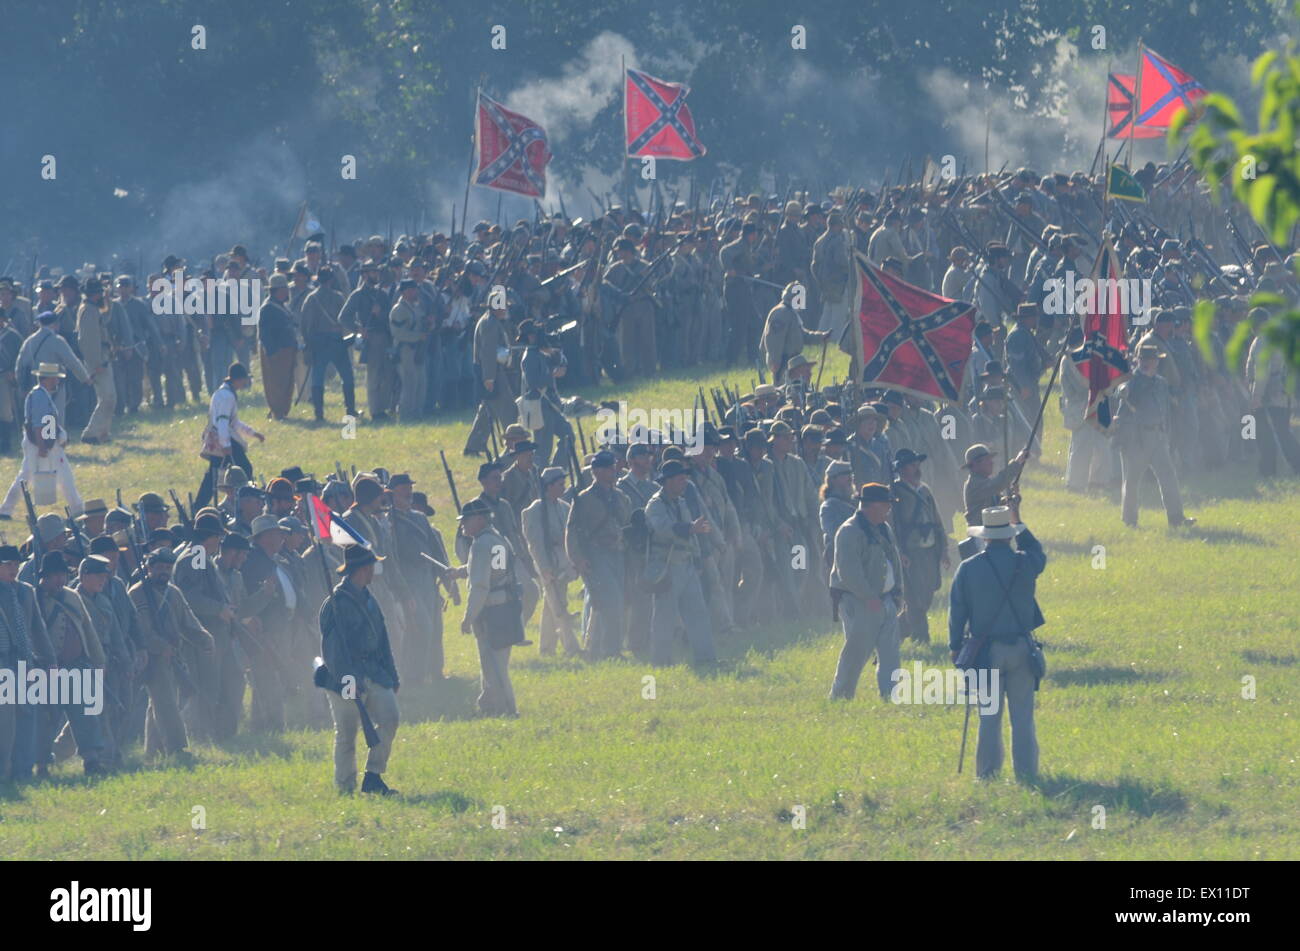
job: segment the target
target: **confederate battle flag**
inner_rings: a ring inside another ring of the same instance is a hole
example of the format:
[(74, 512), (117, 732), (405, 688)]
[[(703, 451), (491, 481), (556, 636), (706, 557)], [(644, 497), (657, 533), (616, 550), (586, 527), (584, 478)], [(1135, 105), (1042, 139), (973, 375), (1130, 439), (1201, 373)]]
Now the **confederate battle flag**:
[(637, 70), (626, 69), (625, 84), (625, 120), (627, 155), (631, 157), (651, 156), (658, 159), (691, 160), (704, 156), (706, 149), (697, 138), (692, 115), (685, 103), (689, 88), (681, 84), (662, 81)]
[(907, 283), (873, 266), (864, 254), (855, 253), (859, 283), (858, 320), (862, 335), (863, 383), (896, 389), (926, 399), (957, 401), (965, 366), (971, 352), (975, 307), (970, 303), (950, 300)]
[(472, 180), (474, 184), (536, 198), (544, 197), (546, 189), (545, 169), (551, 158), (545, 130), (527, 117), (507, 110), (499, 103), (480, 92), (476, 117), (476, 165)]
[(1136, 83), (1136, 75), (1111, 73), (1108, 78), (1107, 95), (1107, 102), (1109, 125), (1107, 134), (1109, 138), (1157, 138), (1166, 135), (1167, 130), (1143, 127), (1132, 127), (1134, 90)]
[(1129, 378), (1125, 309), (1120, 293), (1122, 275), (1117, 256), (1108, 237), (1104, 242), (1094, 266), (1091, 301), (1086, 301), (1083, 316), (1084, 345), (1069, 355), (1089, 386), (1089, 399), (1086, 419), (1104, 427), (1109, 425), (1109, 405), (1105, 399), (1118, 385)]

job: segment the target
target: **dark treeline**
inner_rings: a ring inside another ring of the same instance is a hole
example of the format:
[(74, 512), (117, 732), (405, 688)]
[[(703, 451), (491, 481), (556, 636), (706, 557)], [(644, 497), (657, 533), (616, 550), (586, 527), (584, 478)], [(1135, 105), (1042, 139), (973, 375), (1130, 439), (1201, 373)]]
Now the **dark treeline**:
[[(690, 101), (709, 155), (669, 175), (726, 176), (743, 188), (774, 179), (776, 188), (878, 178), (882, 165), (953, 147), (945, 116), (926, 106), (925, 83), (940, 69), (1018, 107), (1027, 118), (1059, 108), (1069, 94), (1051, 68), (1051, 43), (1064, 36), (1086, 49), (1093, 24), (1106, 26), (1108, 50), (1131, 49), (1142, 36), (1175, 61), (1191, 66), (1236, 53), (1249, 58), (1278, 39), (1283, 6), (1264, 0), (1201, 0), (1194, 15), (1184, 0), (1053, 0), (1000, 5), (954, 0), (819, 3), (804, 7), (750, 0), (481, 3), (231, 0), (215, 6), (177, 0), (6, 4), (0, 62), (6, 96), (6, 122), (0, 132), (0, 256), (17, 275), (36, 252), (43, 261), (66, 264), (74, 257), (122, 266), (142, 255), (149, 269), (164, 250), (202, 258), (240, 238), (261, 251), (284, 241), (304, 198), (341, 242), (384, 226), (446, 228), (456, 182), (464, 182), (474, 88), (484, 74), (488, 91), (502, 97), (532, 81), (560, 78), (602, 32), (630, 42), (640, 66), (692, 86)], [(554, 177), (578, 183), (589, 169), (611, 176), (619, 171), (621, 97), (613, 95), (595, 117), (555, 141)], [(347, 183), (338, 174), (342, 154), (356, 155), (361, 174)], [(794, 54), (790, 40), (794, 24), (806, 27), (808, 50)], [(505, 51), (489, 48), (493, 24), (508, 28)], [(43, 155), (56, 157), (57, 179), (40, 179)], [(195, 24), (206, 28), (206, 50), (190, 48)]]

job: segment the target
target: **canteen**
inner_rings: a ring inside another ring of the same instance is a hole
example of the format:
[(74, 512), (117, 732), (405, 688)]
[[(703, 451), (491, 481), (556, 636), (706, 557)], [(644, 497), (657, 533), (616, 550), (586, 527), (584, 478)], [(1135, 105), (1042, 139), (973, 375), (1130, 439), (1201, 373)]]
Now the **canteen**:
[(35, 506), (46, 506), (55, 504), (57, 500), (57, 477), (55, 471), (42, 471), (38, 470), (34, 474), (32, 486), (33, 501)]
[(529, 398), (521, 396), (516, 399), (520, 424), (531, 431), (543, 429), (545, 425), (543, 418), (541, 398)]

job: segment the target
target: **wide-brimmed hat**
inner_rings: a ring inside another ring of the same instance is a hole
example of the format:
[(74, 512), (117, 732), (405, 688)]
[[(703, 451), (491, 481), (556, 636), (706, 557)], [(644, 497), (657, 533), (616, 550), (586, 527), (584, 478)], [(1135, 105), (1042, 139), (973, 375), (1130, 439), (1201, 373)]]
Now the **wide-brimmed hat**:
[(339, 574), (347, 574), (367, 565), (385, 560), (384, 556), (378, 556), (368, 547), (358, 544), (352, 544), (344, 547), (344, 562), (335, 570)]
[(95, 498), (85, 501), (82, 514), (86, 516), (108, 512), (108, 507), (106, 501), (100, 498)]
[(61, 378), (66, 378), (66, 374), (63, 370), (60, 364), (51, 362), (42, 362), (38, 364), (37, 375), (38, 378), (48, 378), (52, 377)]
[(548, 486), (558, 480), (565, 478), (566, 474), (565, 470), (558, 466), (553, 466), (543, 469), (539, 476), (539, 481), (542, 486)]
[(231, 465), (225, 470), (225, 474), (217, 484), (217, 488), (222, 489), (238, 489), (248, 484), (249, 478), (241, 466)]
[(965, 451), (963, 468), (968, 468), (975, 462), (988, 456), (997, 455), (988, 445), (978, 443), (971, 446)]
[(277, 517), (269, 514), (262, 514), (253, 519), (251, 526), (251, 534), (254, 539), (264, 533), (273, 529), (282, 530)]
[(676, 476), (688, 474), (690, 470), (685, 464), (678, 460), (674, 459), (669, 459), (662, 466), (655, 480), (661, 484)]
[(457, 517), (458, 522), (467, 518), (478, 516), (490, 517), (492, 513), (492, 508), (486, 501), (477, 498), (471, 500), (463, 505)]
[(852, 474), (852, 466), (849, 462), (842, 460), (832, 460), (827, 466), (825, 473), (825, 479), (828, 481), (839, 476)]
[(1012, 524), (1012, 516), (1011, 509), (1006, 506), (995, 506), (982, 509), (981, 515), (982, 525), (967, 528), (968, 535), (975, 538), (992, 539), (1010, 539), (1024, 530), (1024, 525)]
[(891, 502), (895, 500), (890, 486), (881, 483), (874, 482), (863, 484), (853, 500), (860, 503), (883, 502)]

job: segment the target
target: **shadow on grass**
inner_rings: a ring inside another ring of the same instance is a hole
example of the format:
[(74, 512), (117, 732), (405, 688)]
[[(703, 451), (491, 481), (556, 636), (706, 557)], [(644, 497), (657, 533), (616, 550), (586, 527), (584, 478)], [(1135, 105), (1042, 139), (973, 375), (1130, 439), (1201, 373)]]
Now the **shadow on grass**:
[(1189, 539), (1200, 541), (1213, 545), (1239, 545), (1270, 546), (1272, 542), (1261, 536), (1235, 529), (1199, 527), (1193, 527), (1186, 532)]
[(439, 790), (428, 793), (414, 794), (401, 794), (397, 800), (400, 804), (426, 806), (437, 812), (449, 814), (462, 814), (473, 808), (481, 811), (487, 809), (487, 805), (454, 790)]
[(1177, 790), (1162, 784), (1152, 784), (1130, 777), (1122, 776), (1114, 783), (1093, 782), (1063, 773), (1038, 778), (1031, 785), (1047, 798), (1060, 801), (1080, 808), (1101, 805), (1109, 809), (1122, 809), (1147, 818), (1161, 814), (1170, 815), (1182, 814), (1188, 810), (1188, 798)]
[(1285, 655), (1279, 655), (1253, 650), (1242, 650), (1238, 655), (1250, 663), (1266, 664), (1276, 666), (1295, 666), (1300, 662), (1300, 658), (1293, 654)]
[(481, 717), (476, 706), (479, 687), (477, 678), (450, 677), (435, 684), (408, 685), (403, 687), (398, 696), (403, 723), (414, 723), (443, 720), (450, 721), (473, 720)]
[[(217, 748), (234, 755), (253, 758), (276, 757), (288, 760), (296, 751), (310, 756), (309, 752), (288, 742), (281, 734), (260, 733), (239, 733), (229, 739), (213, 744)], [(314, 758), (322, 758), (319, 754)]]
[(1103, 686), (1121, 684), (1133, 684), (1145, 682), (1158, 682), (1167, 678), (1163, 672), (1139, 671), (1128, 668), (1102, 666), (1096, 667), (1048, 671), (1047, 680), (1055, 685), (1064, 687), (1075, 686)]

